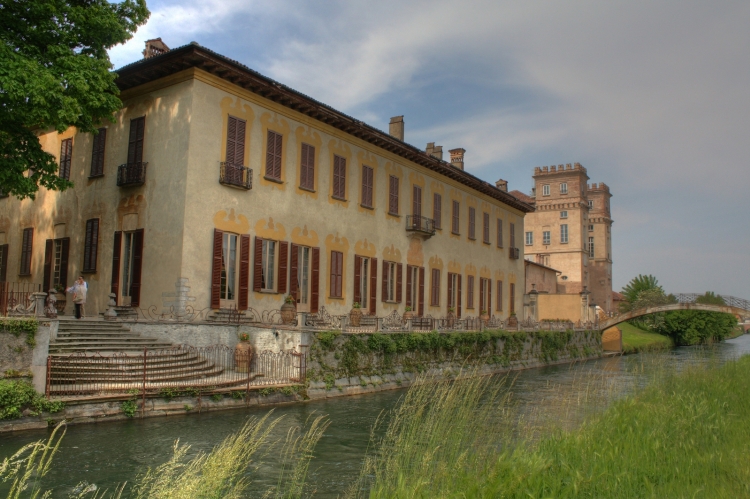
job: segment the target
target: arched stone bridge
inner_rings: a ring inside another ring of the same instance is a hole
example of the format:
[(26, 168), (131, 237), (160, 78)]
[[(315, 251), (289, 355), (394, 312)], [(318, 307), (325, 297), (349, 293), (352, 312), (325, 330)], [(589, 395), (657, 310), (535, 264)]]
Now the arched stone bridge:
[(713, 305), (696, 303), (696, 299), (702, 296), (702, 294), (681, 294), (675, 295), (679, 303), (671, 304), (634, 310), (615, 316), (599, 322), (599, 329), (603, 331), (620, 323), (639, 317), (655, 313), (682, 310), (694, 310), (729, 313), (740, 317), (746, 319), (750, 318), (750, 300), (741, 299), (736, 297), (720, 295), (726, 305)]

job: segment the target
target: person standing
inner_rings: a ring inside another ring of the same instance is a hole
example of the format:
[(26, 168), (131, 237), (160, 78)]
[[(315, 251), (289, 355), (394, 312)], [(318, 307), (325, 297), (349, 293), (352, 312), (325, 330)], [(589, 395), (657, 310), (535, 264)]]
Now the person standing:
[(83, 307), (86, 301), (87, 287), (85, 282), (83, 276), (79, 276), (76, 283), (73, 287), (73, 300), (75, 308), (75, 315), (76, 319), (82, 319), (83, 315)]

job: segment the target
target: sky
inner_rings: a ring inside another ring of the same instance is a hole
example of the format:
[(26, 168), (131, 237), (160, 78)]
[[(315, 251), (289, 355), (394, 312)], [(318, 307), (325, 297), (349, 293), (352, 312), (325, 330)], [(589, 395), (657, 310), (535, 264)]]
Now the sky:
[(612, 190), (613, 289), (618, 290), (638, 274), (654, 274), (667, 292), (712, 292), (750, 298), (750, 1), (526, 1), (357, 1), (149, 0), (150, 19), (130, 41), (109, 51), (115, 69), (141, 58), (145, 39), (160, 37), (172, 48), (194, 41), (386, 132), (390, 116), (405, 115), (405, 141), (423, 149), (431, 141), (448, 149), (464, 147), (466, 170), (493, 184), (499, 177), (509, 181), (509, 189), (530, 192), (534, 166), (580, 162), (588, 171), (590, 182), (605, 182)]

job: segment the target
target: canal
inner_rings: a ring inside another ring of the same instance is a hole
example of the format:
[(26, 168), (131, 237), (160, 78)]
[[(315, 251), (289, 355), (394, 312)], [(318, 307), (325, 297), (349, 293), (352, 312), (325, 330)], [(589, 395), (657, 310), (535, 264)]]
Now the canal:
[[(228, 435), (240, 428), (250, 415), (261, 416), (267, 413), (267, 408), (252, 408), (248, 410), (128, 421), (69, 427), (46, 483), (54, 489), (53, 497), (66, 497), (80, 481), (94, 483), (100, 488), (111, 488), (124, 481), (130, 481), (149, 467), (157, 466), (170, 458), (175, 440), (191, 445), (191, 452), (208, 451)], [(591, 410), (601, 410), (607, 403), (647, 382), (655, 372), (671, 365), (681, 368), (688, 365), (731, 359), (750, 352), (750, 335), (744, 335), (709, 348), (680, 347), (656, 358), (646, 355), (607, 358), (569, 365), (552, 366), (513, 373), (512, 393), (523, 428), (547, 427), (551, 423), (574, 428)], [(369, 395), (346, 397), (275, 407), (274, 414), (285, 418), (275, 431), (277, 439), (283, 439), (289, 426), (304, 424), (310, 415), (326, 414), (332, 423), (316, 449), (308, 481), (315, 491), (315, 497), (335, 497), (342, 493), (357, 476), (369, 442), (370, 430), (378, 415), (394, 407), (405, 391), (398, 390)], [(251, 491), (260, 497), (265, 490), (276, 483), (276, 462), (272, 454), (251, 475)], [(33, 431), (0, 436), (0, 460), (10, 455), (26, 443), (47, 437), (47, 431)], [(510, 382), (498, 376), (498, 382)]]

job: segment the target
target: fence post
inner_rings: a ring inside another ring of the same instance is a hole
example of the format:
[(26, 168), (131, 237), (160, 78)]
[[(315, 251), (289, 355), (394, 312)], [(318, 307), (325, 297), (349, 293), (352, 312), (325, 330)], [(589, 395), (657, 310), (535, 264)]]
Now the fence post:
[(144, 418), (145, 412), (146, 385), (146, 373), (147, 351), (147, 347), (144, 347), (143, 356), (143, 363), (142, 386), (142, 403), (141, 418)]
[(246, 366), (247, 371), (246, 384), (246, 392), (245, 397), (246, 407), (250, 406), (249, 405), (249, 393), (250, 389), (251, 371), (251, 364), (252, 358), (249, 350), (245, 354), (247, 355)]
[(45, 396), (48, 400), (50, 397), (50, 390), (51, 362), (51, 356), (47, 356), (47, 369), (45, 387)]

